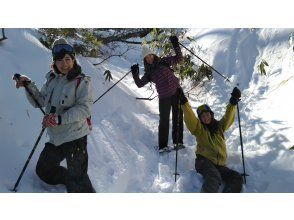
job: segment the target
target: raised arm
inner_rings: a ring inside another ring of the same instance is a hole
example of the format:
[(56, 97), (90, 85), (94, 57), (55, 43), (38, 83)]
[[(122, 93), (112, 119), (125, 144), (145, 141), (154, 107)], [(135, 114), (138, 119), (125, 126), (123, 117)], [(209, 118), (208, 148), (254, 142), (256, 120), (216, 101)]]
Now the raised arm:
[(178, 64), (181, 60), (182, 62), (183, 56), (178, 42), (178, 38), (175, 36), (171, 36), (170, 39), (171, 42), (175, 51), (175, 54), (177, 55), (173, 56), (163, 57), (161, 60), (162, 62), (172, 66), (173, 65)]
[(138, 88), (140, 88), (144, 86), (149, 82), (150, 82), (150, 80), (147, 74), (144, 74), (144, 75), (140, 80), (139, 75), (139, 66), (140, 65), (136, 64), (132, 66), (131, 67), (132, 74), (135, 84), (136, 84)]
[(199, 130), (200, 126), (200, 122), (198, 118), (197, 118), (190, 105), (189, 102), (186, 102), (183, 106), (182, 104), (182, 108), (184, 115), (184, 119), (186, 126), (192, 135), (196, 135)]
[(200, 124), (201, 124), (199, 120), (196, 116), (191, 107), (186, 97), (183, 92), (182, 88), (178, 88), (178, 92), (179, 92), (181, 108), (182, 108), (184, 116), (184, 119), (186, 126), (190, 132), (191, 134), (196, 136), (196, 134), (200, 129)]
[(226, 110), (225, 114), (220, 121), (220, 123), (222, 127), (223, 131), (224, 131), (228, 130), (233, 123), (235, 118), (236, 112), (236, 106), (231, 104), (228, 104)]
[(237, 107), (236, 106), (240, 100), (241, 95), (241, 91), (236, 87), (232, 90), (231, 97), (229, 101), (230, 102), (227, 106), (227, 108), (224, 116), (223, 117), (220, 121), (222, 127), (224, 132), (225, 131), (228, 130), (233, 123), (235, 118), (236, 112)]

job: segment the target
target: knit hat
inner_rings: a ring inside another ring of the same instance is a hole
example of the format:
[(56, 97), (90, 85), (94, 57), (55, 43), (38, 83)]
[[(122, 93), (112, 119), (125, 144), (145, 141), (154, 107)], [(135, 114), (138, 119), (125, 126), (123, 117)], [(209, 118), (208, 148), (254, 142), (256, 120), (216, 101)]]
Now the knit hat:
[(61, 59), (67, 54), (69, 54), (73, 59), (75, 55), (73, 47), (63, 38), (60, 38), (55, 40), (52, 46), (52, 52), (53, 60), (60, 59)]
[(57, 45), (60, 44), (67, 44), (69, 43), (65, 40), (67, 39), (61, 38), (57, 39), (53, 42), (52, 48)]
[(142, 48), (142, 54), (143, 60), (147, 55), (151, 54), (155, 54), (155, 51), (154, 51), (146, 45), (143, 45)]
[(204, 104), (202, 105), (197, 108), (197, 111), (198, 119), (202, 113), (206, 112), (210, 112), (211, 114), (215, 114), (214, 113), (210, 108), (208, 105)]

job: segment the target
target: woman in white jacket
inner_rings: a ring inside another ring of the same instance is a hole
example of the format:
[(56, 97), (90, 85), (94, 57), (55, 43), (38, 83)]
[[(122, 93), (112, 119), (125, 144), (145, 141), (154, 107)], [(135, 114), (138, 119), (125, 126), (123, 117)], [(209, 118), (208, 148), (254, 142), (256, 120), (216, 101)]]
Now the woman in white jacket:
[[(27, 77), (22, 74), (16, 81), (16, 88), (26, 86), (31, 91), (35, 98), (45, 110), (46, 114), (43, 119), (43, 127), (47, 128), (49, 139), (40, 155), (36, 168), (37, 175), (45, 182), (52, 185), (63, 184), (66, 186), (67, 192), (95, 192), (93, 188), (87, 173), (88, 167), (87, 140), (87, 136), (90, 132), (91, 128), (91, 123), (90, 119), (93, 102), (91, 79), (83, 74), (81, 68), (77, 63), (73, 47), (63, 38), (56, 40), (53, 44), (52, 52), (53, 60), (52, 71), (47, 74), (46, 81), (41, 90)], [(27, 93), (27, 98), (34, 107), (38, 107), (33, 99)], [(67, 168), (60, 166), (60, 162), (66, 158)], [(56, 109), (55, 113), (49, 113), (52, 108)]]

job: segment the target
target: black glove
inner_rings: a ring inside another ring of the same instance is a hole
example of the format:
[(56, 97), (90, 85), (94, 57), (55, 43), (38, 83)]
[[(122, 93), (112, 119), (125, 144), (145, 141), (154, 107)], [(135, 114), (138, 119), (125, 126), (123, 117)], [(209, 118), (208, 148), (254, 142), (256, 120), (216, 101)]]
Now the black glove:
[(174, 47), (178, 47), (179, 45), (179, 41), (177, 36), (170, 36), (169, 39), (171, 43), (173, 46)]
[(237, 104), (240, 100), (241, 95), (241, 91), (236, 87), (235, 87), (232, 92), (233, 93), (231, 93), (230, 104), (234, 105), (238, 105)]
[(177, 90), (179, 97), (180, 101), (179, 99), (181, 105), (184, 105), (187, 101), (188, 103), (188, 100), (185, 95), (181, 87), (177, 89)]
[(131, 66), (131, 70), (132, 74), (139, 74), (139, 64), (136, 64)]

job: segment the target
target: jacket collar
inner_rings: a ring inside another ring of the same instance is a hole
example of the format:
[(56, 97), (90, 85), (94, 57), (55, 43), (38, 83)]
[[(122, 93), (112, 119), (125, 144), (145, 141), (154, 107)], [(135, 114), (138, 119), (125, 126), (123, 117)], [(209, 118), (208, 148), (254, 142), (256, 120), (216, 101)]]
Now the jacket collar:
[(66, 78), (68, 78), (66, 79), (70, 81), (74, 79), (79, 75), (81, 74), (81, 67), (78, 65), (77, 65), (67, 74)]

